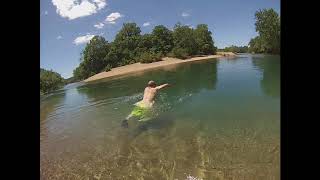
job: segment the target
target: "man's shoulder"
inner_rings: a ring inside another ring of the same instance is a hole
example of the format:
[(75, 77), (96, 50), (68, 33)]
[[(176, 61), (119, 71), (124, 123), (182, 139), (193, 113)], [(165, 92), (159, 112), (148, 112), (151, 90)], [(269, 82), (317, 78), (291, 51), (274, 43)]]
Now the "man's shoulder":
[(150, 87), (146, 87), (145, 90), (146, 91), (152, 92), (156, 92), (158, 90), (155, 86), (155, 88)]
[(153, 91), (154, 88), (148, 87), (146, 87), (144, 91)]

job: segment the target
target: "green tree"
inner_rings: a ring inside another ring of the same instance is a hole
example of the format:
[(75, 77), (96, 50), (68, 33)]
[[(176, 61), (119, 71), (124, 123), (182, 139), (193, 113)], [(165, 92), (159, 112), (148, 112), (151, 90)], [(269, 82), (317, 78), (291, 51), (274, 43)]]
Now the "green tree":
[(139, 42), (138, 49), (137, 51), (142, 53), (148, 51), (150, 51), (153, 46), (152, 39), (153, 41), (153, 38), (151, 34), (145, 34), (143, 35), (142, 35)]
[(212, 33), (208, 30), (208, 26), (205, 24), (199, 24), (194, 31), (195, 41), (198, 47), (198, 51), (197, 54), (202, 54), (206, 55), (215, 53), (214, 50), (214, 43), (211, 35)]
[(177, 23), (174, 28), (173, 35), (173, 39), (174, 45), (173, 52), (185, 52), (187, 56), (194, 55), (198, 52), (198, 47), (195, 40), (194, 35), (193, 29), (188, 26)]
[(165, 55), (171, 51), (173, 47), (173, 37), (172, 33), (169, 29), (162, 25), (157, 25), (159, 26), (155, 26), (152, 32), (152, 51), (156, 53), (160, 53)]
[(122, 56), (121, 49), (118, 48), (118, 46), (116, 46), (114, 42), (112, 43), (111, 43), (109, 52), (108, 53), (104, 58), (104, 61), (109, 63), (108, 64), (112, 67), (116, 67), (120, 65), (121, 65), (121, 59), (123, 55)]
[(40, 94), (44, 93), (48, 93), (58, 89), (62, 87), (64, 84), (64, 80), (59, 73), (55, 72), (51, 70), (47, 70), (40, 68)]
[(139, 52), (139, 43), (141, 39), (141, 31), (139, 27), (138, 27), (136, 23), (124, 23), (122, 28), (117, 34), (113, 43), (112, 54), (113, 56), (118, 58), (117, 61), (117, 66), (134, 63), (135, 61), (135, 57), (139, 56), (142, 52)]
[(105, 66), (109, 63), (104, 57), (108, 54), (110, 48), (109, 44), (103, 37), (99, 36), (94, 36), (89, 42), (81, 54), (81, 62), (79, 66), (75, 71), (74, 69), (74, 77), (80, 80), (87, 78), (102, 71)]
[(90, 73), (89, 75), (88, 71), (85, 70), (83, 63), (80, 63), (80, 64), (77, 68), (73, 70), (73, 77), (77, 80), (82, 80), (86, 78), (87, 77), (89, 77)]
[(260, 36), (267, 49), (265, 50), (269, 53), (279, 53), (280, 51), (280, 18), (278, 14), (272, 9), (262, 9), (264, 10), (257, 11), (255, 15), (256, 19), (256, 24), (255, 22), (256, 30)]
[(100, 36), (94, 36), (86, 46), (83, 52), (83, 60), (85, 63), (89, 71), (95, 73), (99, 73), (104, 67), (107, 63), (108, 62), (105, 62), (104, 58), (107, 54), (109, 50), (108, 42), (102, 37)]
[(250, 50), (251, 52), (262, 53), (271, 53), (276, 54), (280, 53), (280, 18), (277, 12), (276, 12), (272, 9), (262, 9), (264, 10), (260, 10), (255, 13), (255, 17), (256, 23), (255, 21), (256, 30), (259, 34), (259, 36), (251, 40), (249, 44), (250, 46)]
[(136, 23), (124, 23), (122, 28), (117, 34), (114, 41), (116, 42), (119, 41), (123, 41), (128, 39), (128, 38), (140, 36), (141, 31), (140, 27), (138, 27)]
[(252, 53), (262, 53), (266, 52), (266, 49), (262, 41), (260, 36), (258, 36), (250, 40), (249, 44), (249, 48), (248, 51)]

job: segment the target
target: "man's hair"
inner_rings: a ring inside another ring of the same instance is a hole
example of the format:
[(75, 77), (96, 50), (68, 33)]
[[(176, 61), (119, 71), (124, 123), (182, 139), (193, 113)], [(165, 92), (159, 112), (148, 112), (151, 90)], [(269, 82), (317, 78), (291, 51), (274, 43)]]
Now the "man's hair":
[(152, 80), (148, 82), (148, 86), (151, 87), (155, 87), (156, 85), (156, 83)]

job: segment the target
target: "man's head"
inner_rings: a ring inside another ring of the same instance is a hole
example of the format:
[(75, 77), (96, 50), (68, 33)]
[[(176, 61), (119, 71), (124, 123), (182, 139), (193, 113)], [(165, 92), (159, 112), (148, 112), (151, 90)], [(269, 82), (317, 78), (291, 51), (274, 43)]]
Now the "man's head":
[(151, 81), (148, 82), (148, 87), (152, 87), (152, 88), (156, 87), (156, 83), (155, 82), (151, 80)]

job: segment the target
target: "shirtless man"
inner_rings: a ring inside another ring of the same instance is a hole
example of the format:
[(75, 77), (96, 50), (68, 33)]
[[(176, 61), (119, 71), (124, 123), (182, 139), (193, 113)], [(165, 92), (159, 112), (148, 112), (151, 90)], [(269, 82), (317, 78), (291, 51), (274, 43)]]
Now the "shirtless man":
[(148, 108), (150, 108), (152, 107), (154, 103), (154, 99), (158, 91), (159, 90), (165, 87), (169, 86), (169, 84), (165, 84), (158, 86), (157, 87), (155, 82), (151, 80), (151, 81), (148, 82), (148, 86), (145, 88), (144, 93), (143, 100), (137, 103), (137, 104), (144, 103), (142, 104)]
[(159, 90), (166, 87), (171, 86), (168, 84), (167, 83), (159, 86), (157, 86), (155, 82), (151, 80), (151, 81), (148, 82), (148, 86), (145, 88), (144, 93), (143, 100), (140, 101), (135, 104), (136, 106), (128, 117), (122, 122), (122, 126), (124, 127), (128, 127), (128, 119), (129, 119), (133, 116), (141, 117), (145, 115), (145, 112), (153, 106), (155, 97), (158, 91)]

